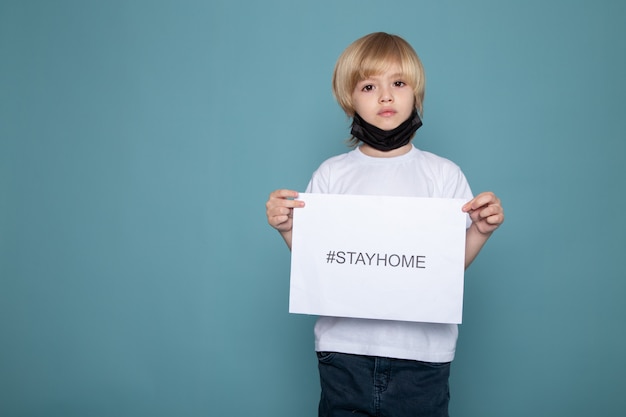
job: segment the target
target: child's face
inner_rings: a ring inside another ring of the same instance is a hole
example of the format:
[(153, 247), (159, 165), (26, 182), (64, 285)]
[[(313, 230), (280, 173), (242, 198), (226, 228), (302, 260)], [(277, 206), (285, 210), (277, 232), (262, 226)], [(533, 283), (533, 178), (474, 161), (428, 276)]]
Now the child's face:
[(412, 86), (408, 85), (401, 75), (400, 67), (394, 63), (386, 72), (358, 82), (352, 94), (353, 105), (356, 112), (367, 122), (383, 130), (392, 130), (408, 119), (415, 107), (415, 100)]

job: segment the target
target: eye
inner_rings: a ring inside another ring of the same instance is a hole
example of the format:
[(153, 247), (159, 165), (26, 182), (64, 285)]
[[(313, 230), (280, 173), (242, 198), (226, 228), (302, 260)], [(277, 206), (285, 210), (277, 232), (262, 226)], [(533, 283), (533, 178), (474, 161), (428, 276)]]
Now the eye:
[(395, 81), (393, 85), (395, 86), (393, 87), (402, 87), (406, 86), (406, 83), (402, 81)]
[(362, 87), (361, 91), (365, 92), (369, 92), (373, 90), (374, 88), (374, 86), (370, 84), (367, 84)]

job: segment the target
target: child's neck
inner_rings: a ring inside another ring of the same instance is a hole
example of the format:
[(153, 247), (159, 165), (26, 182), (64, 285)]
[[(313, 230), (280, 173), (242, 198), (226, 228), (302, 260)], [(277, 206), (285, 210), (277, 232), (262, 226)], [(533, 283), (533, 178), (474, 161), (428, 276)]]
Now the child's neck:
[(412, 143), (409, 143), (401, 147), (388, 151), (381, 151), (372, 147), (372, 146), (362, 143), (359, 148), (362, 153), (370, 157), (385, 158), (395, 157), (403, 155), (409, 152), (412, 148)]

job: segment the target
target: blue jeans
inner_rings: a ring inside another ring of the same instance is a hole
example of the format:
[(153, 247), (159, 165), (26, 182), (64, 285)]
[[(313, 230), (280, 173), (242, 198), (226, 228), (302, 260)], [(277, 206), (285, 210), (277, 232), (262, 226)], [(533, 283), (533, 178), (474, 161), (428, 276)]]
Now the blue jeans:
[(319, 417), (355, 417), (359, 416), (394, 417), (448, 417), (450, 363), (430, 363), (417, 361), (327, 352), (317, 352), (321, 387), (321, 397), (319, 405)]

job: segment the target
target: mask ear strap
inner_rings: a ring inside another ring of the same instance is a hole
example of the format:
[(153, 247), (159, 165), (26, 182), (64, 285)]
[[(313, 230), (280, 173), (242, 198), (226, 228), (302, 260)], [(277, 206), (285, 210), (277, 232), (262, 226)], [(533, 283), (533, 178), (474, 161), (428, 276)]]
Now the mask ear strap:
[(418, 111), (416, 109), (414, 113), (415, 115), (415, 117), (413, 119), (417, 126), (416, 130), (418, 129), (423, 125), (422, 120), (420, 116)]

